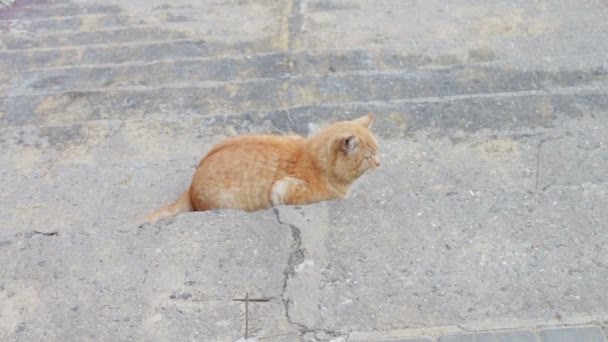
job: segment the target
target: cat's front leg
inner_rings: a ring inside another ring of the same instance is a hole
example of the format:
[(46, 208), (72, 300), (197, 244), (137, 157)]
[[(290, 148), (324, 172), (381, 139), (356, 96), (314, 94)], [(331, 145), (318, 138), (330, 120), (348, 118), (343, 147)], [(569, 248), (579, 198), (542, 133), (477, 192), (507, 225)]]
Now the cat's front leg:
[(300, 204), (298, 203), (293, 203), (293, 199), (294, 195), (305, 193), (307, 189), (306, 182), (298, 178), (292, 177), (287, 176), (275, 182), (272, 187), (271, 194), (271, 201), (273, 206), (283, 205), (290, 204)]
[(323, 188), (319, 189), (312, 186), (307, 182), (301, 179), (287, 176), (275, 182), (273, 185), (271, 193), (271, 201), (273, 206), (282, 205), (302, 205), (314, 203), (326, 200), (339, 198), (339, 196), (332, 195), (330, 192)]

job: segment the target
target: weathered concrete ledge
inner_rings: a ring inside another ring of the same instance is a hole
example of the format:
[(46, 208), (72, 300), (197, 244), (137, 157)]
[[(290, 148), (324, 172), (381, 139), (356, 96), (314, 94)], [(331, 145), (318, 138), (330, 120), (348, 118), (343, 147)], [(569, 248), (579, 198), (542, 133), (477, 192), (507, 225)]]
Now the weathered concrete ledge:
[[(398, 194), (380, 200), (360, 194), (351, 199), (300, 207), (283, 207), (259, 212), (223, 211), (187, 214), (156, 224), (109, 229), (93, 228), (45, 231), (0, 231), (1, 298), (3, 302), (0, 327), (3, 340), (129, 339), (164, 340), (172, 336), (231, 342), (244, 335), (245, 320), (251, 337), (279, 336), (285, 341), (303, 338), (310, 341), (316, 336), (337, 337), (362, 332), (443, 326), (460, 326), (472, 322), (492, 322), (514, 320), (551, 320), (558, 316), (567, 321), (581, 315), (604, 316), (607, 298), (608, 259), (602, 248), (608, 243), (605, 234), (607, 186), (586, 186), (582, 189), (551, 189), (537, 193), (462, 192), (445, 194), (420, 193)], [(250, 301), (246, 309), (242, 300), (247, 296)]]
[(249, 334), (259, 336), (298, 332), (286, 319), (282, 297), (285, 275), (292, 260), (293, 233), (290, 228), (278, 222), (274, 211), (249, 214), (237, 211), (224, 211), (180, 216), (174, 220), (153, 225), (116, 227), (112, 229), (89, 228), (49, 231), (4, 231), (0, 233), (0, 315), (0, 341), (64, 340), (170, 340), (175, 336), (190, 340), (234, 341), (245, 334), (245, 296), (251, 299), (248, 309)]

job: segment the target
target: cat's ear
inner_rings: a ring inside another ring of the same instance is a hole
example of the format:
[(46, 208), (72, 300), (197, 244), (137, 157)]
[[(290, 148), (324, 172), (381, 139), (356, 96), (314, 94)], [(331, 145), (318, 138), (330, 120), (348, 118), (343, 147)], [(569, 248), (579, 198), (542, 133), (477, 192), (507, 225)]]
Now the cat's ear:
[(342, 138), (341, 137), (340, 143), (341, 149), (348, 154), (352, 154), (357, 148), (358, 144), (359, 146), (359, 141), (357, 137), (353, 135), (349, 135)]
[(375, 115), (371, 113), (361, 117), (354, 120), (352, 121), (359, 124), (369, 129), (371, 129), (373, 123), (375, 119)]

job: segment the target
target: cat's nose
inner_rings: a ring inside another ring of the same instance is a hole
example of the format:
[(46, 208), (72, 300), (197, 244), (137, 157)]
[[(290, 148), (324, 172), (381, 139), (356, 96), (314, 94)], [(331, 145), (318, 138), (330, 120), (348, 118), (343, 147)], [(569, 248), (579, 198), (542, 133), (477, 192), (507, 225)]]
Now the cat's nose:
[(377, 167), (381, 166), (380, 165), (380, 161), (378, 157), (374, 157), (373, 159), (376, 166)]

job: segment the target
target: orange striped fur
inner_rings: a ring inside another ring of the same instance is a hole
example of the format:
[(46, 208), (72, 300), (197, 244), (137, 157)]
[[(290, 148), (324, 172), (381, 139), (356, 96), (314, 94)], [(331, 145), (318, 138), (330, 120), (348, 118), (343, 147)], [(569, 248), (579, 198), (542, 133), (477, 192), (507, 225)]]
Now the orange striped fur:
[(310, 138), (294, 136), (260, 135), (240, 136), (228, 139), (212, 148), (203, 159), (195, 172), (190, 188), (183, 193), (176, 202), (161, 208), (147, 216), (145, 221), (152, 222), (184, 212), (231, 208), (252, 211), (269, 208), (278, 205), (302, 205), (346, 197), (353, 182), (365, 173), (378, 167), (380, 163), (377, 156), (378, 144), (370, 129), (374, 119), (373, 113), (354, 120), (334, 123)]

